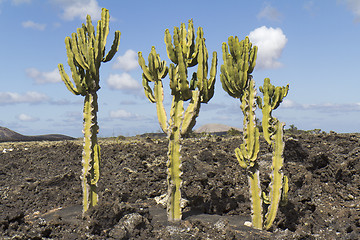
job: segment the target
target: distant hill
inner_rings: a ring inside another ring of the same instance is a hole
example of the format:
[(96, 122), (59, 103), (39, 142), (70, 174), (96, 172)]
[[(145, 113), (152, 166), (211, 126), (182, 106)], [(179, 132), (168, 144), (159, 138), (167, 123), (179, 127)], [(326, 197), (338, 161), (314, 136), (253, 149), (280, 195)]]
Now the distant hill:
[(218, 124), (214, 123), (215, 124), (206, 124), (200, 127), (193, 131), (196, 133), (211, 133), (226, 132), (232, 128), (239, 131), (243, 131), (241, 129), (237, 128), (222, 124)]
[(23, 135), (4, 127), (0, 127), (0, 142), (22, 141), (53, 141), (68, 140), (72, 140), (76, 138), (74, 138), (69, 136), (58, 134), (39, 135), (35, 136), (27, 136)]

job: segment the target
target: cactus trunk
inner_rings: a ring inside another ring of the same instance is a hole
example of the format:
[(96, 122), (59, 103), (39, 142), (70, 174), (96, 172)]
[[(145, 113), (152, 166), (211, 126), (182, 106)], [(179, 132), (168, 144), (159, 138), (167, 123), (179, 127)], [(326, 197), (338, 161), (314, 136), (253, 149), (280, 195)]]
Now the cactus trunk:
[(244, 164), (243, 165), (248, 171), (248, 179), (250, 188), (251, 208), (252, 219), (253, 227), (258, 229), (262, 229), (263, 220), (262, 205), (260, 181), (259, 172), (259, 166), (257, 162), (257, 157), (259, 150), (260, 145), (259, 138), (259, 131), (256, 125), (256, 117), (255, 113), (256, 109), (256, 95), (255, 82), (252, 78), (248, 84), (243, 94), (241, 107), (244, 117), (244, 132), (243, 139), (244, 137), (244, 142), (241, 146), (240, 154), (243, 155), (239, 158), (241, 158)]
[(283, 181), (284, 176), (282, 171), (284, 159), (283, 157), (283, 153), (285, 145), (283, 139), (283, 130), (284, 124), (278, 121), (275, 127), (275, 133), (273, 142), (272, 146), (273, 150), (272, 165), (272, 173), (270, 187), (270, 196), (271, 202), (267, 213), (265, 217), (264, 227), (266, 230), (270, 228), (276, 216), (279, 204), (282, 199), (282, 194), (283, 190), (282, 189), (284, 184)]
[(262, 206), (263, 202), (261, 196), (262, 191), (261, 190), (260, 184), (259, 167), (257, 163), (255, 163), (254, 167), (250, 168), (248, 171), (248, 180), (250, 188), (251, 208), (252, 226), (257, 229), (262, 229), (263, 223), (263, 219)]
[(169, 221), (176, 221), (181, 220), (182, 215), (181, 206), (181, 192), (180, 190), (182, 181), (181, 158), (180, 152), (181, 144), (180, 146), (181, 137), (180, 128), (182, 120), (182, 115), (184, 110), (183, 105), (183, 101), (179, 99), (175, 99), (179, 96), (174, 96), (174, 98), (170, 115), (171, 115), (171, 121), (168, 139), (169, 137), (168, 165), (168, 179), (167, 177), (168, 185), (168, 202), (167, 206), (168, 218)]
[(84, 117), (84, 121), (83, 123), (84, 127), (83, 131), (84, 135), (84, 146), (82, 156), (83, 173), (81, 179), (82, 179), (83, 197), (83, 214), (87, 211), (89, 207), (95, 206), (98, 202), (97, 183), (99, 179), (100, 153), (100, 148), (97, 142), (97, 134), (99, 128), (97, 122), (97, 113), (98, 109), (97, 98), (97, 93), (90, 93), (85, 96), (84, 103), (84, 108), (83, 113)]

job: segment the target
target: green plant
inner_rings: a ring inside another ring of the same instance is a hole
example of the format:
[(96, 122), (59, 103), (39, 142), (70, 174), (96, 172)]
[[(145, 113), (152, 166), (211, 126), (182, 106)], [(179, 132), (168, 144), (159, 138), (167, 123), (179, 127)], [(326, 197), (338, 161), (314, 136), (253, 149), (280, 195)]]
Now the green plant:
[(71, 37), (65, 37), (65, 43), (67, 52), (68, 62), (72, 73), (72, 77), (75, 85), (71, 81), (66, 73), (62, 64), (57, 65), (62, 79), (69, 91), (76, 95), (80, 95), (85, 96), (83, 112), (84, 122), (83, 120), (84, 146), (82, 156), (82, 161), (83, 171), (82, 175), (83, 203), (83, 214), (87, 211), (89, 207), (97, 205), (98, 200), (97, 187), (97, 183), (99, 179), (100, 171), (100, 147), (97, 142), (97, 135), (99, 128), (97, 122), (98, 103), (97, 102), (97, 92), (100, 88), (99, 84), (100, 76), (99, 71), (101, 63), (110, 61), (118, 50), (120, 39), (120, 32), (116, 30), (114, 40), (110, 50), (105, 57), (105, 48), (107, 36), (109, 32), (109, 11), (103, 7), (101, 16), (101, 20), (98, 21), (96, 34), (92, 24), (91, 17), (87, 14), (86, 25), (82, 23), (82, 28), (78, 28), (76, 33), (72, 33)]
[(230, 128), (227, 132), (227, 135), (232, 136), (236, 136), (241, 134), (242, 133), (238, 130), (234, 128)]
[[(213, 55), (209, 78), (207, 77), (208, 73), (208, 53), (203, 35), (203, 30), (200, 26), (197, 31), (197, 35), (196, 40), (192, 20), (190, 20), (188, 26), (188, 31), (182, 22), (180, 29), (175, 26), (173, 36), (173, 44), (168, 28), (165, 32), (165, 40), (168, 57), (172, 62), (168, 68), (165, 61), (161, 61), (159, 54), (156, 53), (155, 47), (153, 46), (148, 58), (148, 66), (145, 65), (145, 61), (140, 51), (138, 55), (139, 64), (143, 71), (142, 78), (145, 94), (151, 103), (156, 103), (157, 115), (162, 131), (167, 134), (169, 140), (168, 163), (168, 201), (167, 208), (169, 221), (174, 221), (181, 220), (182, 215), (181, 206), (181, 189), (182, 177), (180, 148), (181, 146), (181, 139), (192, 130), (200, 110), (200, 104), (208, 102), (212, 97), (214, 93), (214, 87), (217, 63), (217, 54), (213, 51)], [(163, 104), (163, 88), (162, 79), (166, 77), (169, 72), (171, 95), (173, 96), (169, 121)], [(197, 71), (193, 73), (192, 77), (189, 84), (188, 77), (188, 68), (197, 66)], [(185, 111), (184, 107), (184, 102), (190, 101)], [(153, 90), (148, 83), (154, 82)]]
[(265, 77), (263, 86), (258, 89), (263, 93), (263, 100), (259, 97), (257, 98), (257, 102), (260, 109), (262, 109), (263, 119), (262, 118), (263, 134), (265, 139), (271, 146), (273, 151), (272, 166), (272, 172), (269, 197), (263, 194), (265, 204), (269, 204), (268, 212), (265, 217), (264, 228), (269, 229), (275, 219), (279, 204), (287, 202), (288, 180), (286, 176), (285, 177), (282, 170), (284, 161), (283, 154), (285, 144), (283, 139), (284, 131), (284, 123), (281, 122), (276, 118), (272, 116), (272, 111), (276, 109), (287, 95), (289, 88), (289, 84), (285, 87), (276, 87), (271, 84), (269, 79)]
[[(256, 64), (257, 47), (252, 45), (248, 37), (241, 41), (236, 37), (229, 37), (228, 41), (229, 49), (225, 42), (222, 47), (224, 64), (221, 67), (221, 74), (220, 76), (223, 88), (231, 96), (235, 98), (239, 98), (241, 102), (241, 109), (244, 115), (243, 142), (240, 147), (235, 149), (235, 154), (241, 167), (247, 170), (250, 189), (252, 216), (252, 224), (254, 228), (261, 229), (269, 229), (274, 221), (280, 201), (286, 202), (288, 187), (288, 179), (282, 174), (283, 160), (282, 154), (284, 149), (283, 132), (284, 124), (271, 116), (272, 110), (276, 109), (286, 95), (289, 87), (283, 88), (271, 86), (269, 79), (265, 79), (264, 84), (260, 89), (264, 97), (264, 103), (257, 93), (254, 81), (251, 74)], [(263, 113), (262, 125), (264, 138), (273, 148), (272, 171), (269, 196), (261, 190), (260, 183), (259, 164), (257, 160), (260, 147), (260, 133), (255, 112), (258, 104)], [(269, 205), (268, 211), (265, 215), (265, 221), (263, 211), (265, 205)]]

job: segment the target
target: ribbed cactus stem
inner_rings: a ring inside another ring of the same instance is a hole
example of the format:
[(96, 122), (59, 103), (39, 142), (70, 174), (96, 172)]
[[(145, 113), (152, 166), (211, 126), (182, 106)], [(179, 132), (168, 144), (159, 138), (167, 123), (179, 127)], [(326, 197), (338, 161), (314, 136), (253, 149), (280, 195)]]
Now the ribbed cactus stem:
[(268, 198), (268, 205), (269, 203), (268, 211), (265, 216), (264, 227), (266, 230), (270, 228), (274, 221), (280, 204), (287, 201), (288, 181), (287, 177), (285, 177), (282, 170), (284, 161), (283, 154), (285, 144), (283, 137), (283, 129), (285, 124), (281, 122), (276, 118), (272, 116), (272, 111), (278, 107), (288, 92), (289, 86), (283, 87), (275, 87), (270, 82), (269, 78), (264, 79), (264, 85), (259, 89), (263, 94), (263, 99), (258, 97), (257, 101), (260, 108), (262, 109), (263, 117), (262, 121), (264, 138), (271, 145), (273, 152), (272, 164), (271, 168), (272, 170), (271, 181), (269, 186), (270, 192)]
[(82, 161), (83, 169), (82, 181), (83, 187), (83, 212), (87, 212), (88, 208), (96, 205), (98, 201), (97, 184), (99, 179), (100, 153), (100, 148), (97, 142), (97, 134), (99, 128), (97, 122), (97, 113), (98, 109), (97, 98), (97, 93), (90, 93), (85, 96), (84, 105), (84, 109), (83, 113), (84, 117), (84, 121), (83, 123), (84, 127), (83, 131), (84, 135), (84, 144)]
[(242, 165), (244, 165), (248, 171), (248, 178), (250, 189), (251, 207), (253, 228), (262, 229), (263, 220), (261, 190), (260, 183), (259, 170), (259, 166), (257, 162), (257, 156), (259, 152), (260, 145), (259, 136), (259, 131), (256, 125), (256, 117), (255, 113), (256, 109), (256, 96), (255, 81), (251, 79), (248, 86), (245, 90), (242, 98), (242, 102), (241, 107), (244, 117), (244, 128), (243, 126), (244, 135), (243, 136), (244, 142), (241, 146), (240, 154), (242, 155), (242, 160), (246, 163)]
[(272, 165), (271, 170), (272, 168), (272, 173), (270, 187), (270, 205), (267, 213), (265, 217), (264, 227), (266, 230), (270, 228), (272, 224), (275, 219), (277, 212), (282, 196), (283, 180), (284, 177), (282, 168), (284, 162), (283, 153), (285, 145), (283, 138), (283, 133), (284, 123), (278, 121), (275, 127), (275, 131), (273, 140), (272, 145), (273, 150)]
[[(145, 61), (143, 57), (141, 52), (138, 52), (138, 61), (143, 71), (142, 78), (144, 78), (142, 82), (144, 89), (145, 94), (151, 103), (156, 103), (157, 114), (158, 118), (162, 131), (166, 133), (168, 130), (168, 125), (167, 121), (166, 112), (163, 103), (164, 96), (163, 89), (162, 79), (165, 78), (168, 72), (168, 68), (165, 61), (161, 61), (159, 54), (158, 55), (154, 46), (151, 51), (148, 58), (149, 66), (145, 66)], [(149, 82), (154, 82), (154, 93), (150, 87)]]
[(168, 185), (168, 204), (167, 208), (169, 221), (176, 221), (181, 220), (182, 216), (181, 203), (181, 188), (182, 180), (181, 157), (180, 153), (181, 143), (181, 134), (180, 129), (182, 121), (182, 115), (184, 111), (183, 105), (183, 101), (180, 99), (175, 99), (179, 96), (173, 96), (174, 100), (172, 106), (170, 114), (171, 118), (171, 124), (169, 130), (169, 140), (168, 163), (168, 179), (167, 177)]
[(285, 87), (276, 87), (270, 83), (270, 79), (265, 77), (263, 87), (260, 86), (259, 89), (263, 94), (263, 101), (259, 96), (257, 100), (259, 106), (262, 110), (263, 117), (262, 120), (262, 124), (264, 137), (268, 144), (271, 144), (271, 140), (272, 136), (275, 132), (275, 126), (278, 120), (272, 116), (272, 111), (276, 109), (287, 95), (289, 88), (289, 84)]
[(248, 180), (250, 188), (251, 209), (252, 225), (254, 228), (259, 229), (263, 229), (263, 207), (262, 209), (263, 202), (261, 197), (262, 193), (260, 185), (260, 183), (259, 168), (258, 163), (255, 163), (254, 167), (249, 168), (248, 171)]

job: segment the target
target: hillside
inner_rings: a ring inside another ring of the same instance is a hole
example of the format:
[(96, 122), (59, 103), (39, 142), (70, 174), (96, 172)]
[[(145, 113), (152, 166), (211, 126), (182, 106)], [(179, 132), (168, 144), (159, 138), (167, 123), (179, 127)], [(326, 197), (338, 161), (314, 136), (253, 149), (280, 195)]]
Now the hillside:
[(67, 140), (71, 140), (75, 138), (69, 136), (58, 134), (39, 135), (35, 136), (27, 136), (16, 132), (4, 127), (0, 127), (0, 142), (27, 141), (52, 141)]

